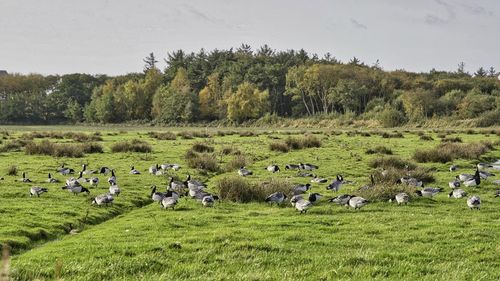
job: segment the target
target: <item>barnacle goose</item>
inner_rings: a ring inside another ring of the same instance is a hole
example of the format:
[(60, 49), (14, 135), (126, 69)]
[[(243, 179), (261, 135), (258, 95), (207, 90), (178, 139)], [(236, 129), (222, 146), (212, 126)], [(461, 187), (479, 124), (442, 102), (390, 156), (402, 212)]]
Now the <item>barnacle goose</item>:
[(280, 204), (288, 197), (282, 192), (275, 192), (268, 196), (265, 200), (265, 202), (267, 202), (271, 204), (275, 203)]
[(51, 173), (48, 173), (48, 179), (46, 181), (49, 183), (58, 183), (61, 182), (57, 179), (53, 178), (52, 177)]
[(250, 170), (249, 170), (244, 167), (240, 167), (239, 171), (238, 169), (238, 174), (241, 176), (248, 176), (253, 174), (254, 173)]
[(450, 198), (452, 197), (457, 199), (462, 198), (466, 196), (467, 196), (467, 192), (463, 191), (465, 190), (459, 189), (453, 189), (448, 195), (449, 199)]
[(271, 165), (270, 165), (265, 168), (268, 171), (273, 173), (281, 171), (280, 170), (280, 169), (278, 165), (273, 165), (275, 164)]
[(409, 203), (410, 197), (407, 193), (402, 192), (397, 194), (392, 198), (388, 201), (390, 202), (395, 201), (399, 204), (398, 205), (402, 204), (406, 204)]
[(474, 208), (479, 210), (480, 208), (481, 200), (479, 196), (475, 195), (468, 198), (467, 202), (467, 206), (471, 209), (475, 209)]
[(97, 204), (98, 206), (111, 204), (114, 200), (113, 196), (110, 194), (104, 194), (97, 196), (93, 199), (92, 204)]
[(49, 189), (37, 186), (33, 186), (35, 187), (31, 187), (30, 192), (30, 197), (35, 196), (39, 197), (42, 194), (49, 191), (47, 190)]

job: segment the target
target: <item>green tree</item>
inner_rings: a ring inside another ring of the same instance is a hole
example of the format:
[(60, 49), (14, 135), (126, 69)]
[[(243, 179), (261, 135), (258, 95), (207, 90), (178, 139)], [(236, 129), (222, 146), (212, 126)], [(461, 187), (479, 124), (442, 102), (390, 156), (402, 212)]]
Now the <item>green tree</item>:
[(228, 119), (233, 121), (240, 122), (250, 119), (258, 118), (264, 114), (268, 108), (269, 104), (268, 103), (269, 94), (267, 90), (261, 91), (253, 84), (248, 82), (244, 82), (238, 86), (237, 91), (229, 96), (227, 100), (227, 109)]
[(74, 123), (81, 122), (83, 117), (83, 111), (81, 106), (80, 105), (77, 101), (72, 99), (68, 103), (67, 108), (64, 112), (64, 116), (69, 120)]

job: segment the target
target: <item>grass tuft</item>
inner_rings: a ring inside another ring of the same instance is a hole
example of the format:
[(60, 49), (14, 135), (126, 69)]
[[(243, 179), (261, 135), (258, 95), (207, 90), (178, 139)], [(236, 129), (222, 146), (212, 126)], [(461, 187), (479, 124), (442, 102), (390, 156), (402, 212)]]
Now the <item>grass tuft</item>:
[(445, 142), (440, 144), (436, 147), (431, 149), (425, 150), (421, 149), (414, 152), (413, 158), (420, 163), (431, 162), (435, 162), (446, 163), (454, 160), (459, 158), (466, 159), (478, 159), (482, 155), (487, 152), (493, 149), (493, 144), (490, 142), (481, 141), (483, 142), (470, 143), (466, 144)]
[(154, 138), (158, 140), (176, 140), (177, 136), (173, 133), (171, 132), (148, 132), (148, 136), (152, 138)]
[(133, 152), (148, 153), (152, 152), (152, 146), (147, 142), (142, 140), (134, 139), (130, 141), (123, 141), (113, 144), (111, 148), (112, 152)]
[(381, 145), (380, 145), (373, 148), (368, 149), (365, 153), (368, 154), (381, 154), (392, 155), (393, 153), (391, 149)]

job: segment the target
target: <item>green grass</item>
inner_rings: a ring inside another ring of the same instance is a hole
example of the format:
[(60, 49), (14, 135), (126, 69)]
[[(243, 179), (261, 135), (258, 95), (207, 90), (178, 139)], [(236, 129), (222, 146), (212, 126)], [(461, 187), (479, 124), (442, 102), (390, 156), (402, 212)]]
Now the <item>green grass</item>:
[[(183, 178), (189, 173), (193, 178), (205, 180), (213, 192), (216, 181), (229, 175), (235, 175), (237, 171), (204, 172), (187, 167), (184, 155), (194, 144), (204, 142), (204, 138), (161, 140), (148, 136), (149, 128), (129, 130), (110, 130), (102, 133), (104, 154), (87, 154), (82, 158), (53, 158), (49, 156), (27, 155), (22, 151), (0, 153), (0, 190), (0, 243), (8, 243), (13, 249), (11, 276), (16, 280), (51, 280), (59, 277), (64, 280), (323, 280), (353, 279), (357, 280), (380, 279), (405, 280), (498, 280), (500, 276), (500, 247), (497, 240), (500, 235), (500, 199), (492, 197), (496, 187), (488, 179), (479, 189), (465, 188), (469, 193), (480, 195), (483, 202), (481, 211), (471, 211), (466, 207), (465, 200), (447, 198), (447, 191), (431, 199), (416, 199), (406, 207), (386, 202), (374, 202), (357, 211), (329, 204), (324, 200), (303, 216), (288, 204), (278, 207), (257, 202), (245, 204), (218, 202), (214, 208), (204, 208), (192, 199), (182, 198), (175, 210), (163, 210), (149, 200), (150, 185), (155, 184), (164, 188), (169, 175)], [(416, 150), (436, 147), (440, 142), (436, 132), (425, 132), (434, 139), (422, 141), (418, 134), (405, 133), (403, 138), (383, 138), (379, 133), (339, 135), (314, 134), (321, 140), (321, 147), (293, 150), (287, 153), (271, 151), (268, 145), (277, 138), (300, 137), (302, 132), (262, 130), (259, 136), (241, 136), (237, 133), (218, 137), (214, 130), (209, 145), (214, 147), (220, 166), (224, 168), (234, 155), (221, 153), (224, 148), (231, 147), (242, 152), (250, 162), (248, 166), (255, 174), (247, 180), (258, 183), (277, 177), (295, 183), (306, 183), (310, 179), (297, 177), (294, 170), (272, 174), (263, 169), (274, 162), (282, 167), (288, 163), (310, 162), (321, 166), (315, 173), (332, 180), (338, 173), (355, 183), (343, 186), (342, 193), (354, 193), (357, 188), (369, 182), (370, 162), (381, 155), (365, 153), (367, 149), (381, 145), (390, 149), (394, 156), (409, 160)], [(44, 182), (48, 172), (53, 172), (62, 163), (77, 170), (86, 162), (91, 170), (106, 166), (115, 168), (122, 193), (111, 207), (90, 206), (90, 197), (107, 192), (106, 177), (102, 176), (100, 187), (91, 189), (91, 196), (74, 196), (61, 189), (62, 184), (48, 184)], [(145, 140), (153, 146), (152, 153), (111, 153), (113, 143), (133, 139)], [(436, 182), (429, 185), (449, 189), (447, 183), (456, 175), (448, 171), (449, 163), (431, 163), (418, 164), (433, 170)], [(500, 158), (497, 142), (493, 150), (474, 160), (459, 159), (452, 162), (463, 168), (458, 172), (471, 172), (474, 163)], [(182, 169), (159, 178), (147, 174), (148, 167), (157, 163), (180, 163)], [(460, 138), (466, 143), (488, 140), (494, 143), (500, 138), (495, 135), (455, 133), (446, 135)], [(28, 192), (31, 185), (47, 186), (50, 192), (38, 198), (30, 198)], [(325, 190), (325, 184), (313, 184), (313, 191), (332, 198), (334, 194)], [(9, 138), (15, 139), (26, 132), (9, 126)], [(29, 184), (16, 181), (24, 170), (35, 183)], [(5, 175), (11, 165), (18, 167), (18, 176)], [(140, 176), (128, 175), (131, 164), (142, 172)], [(81, 228), (81, 233), (74, 235), (67, 234), (71, 228)], [(74, 143), (71, 139), (49, 139), (53, 142)], [(93, 132), (93, 129), (75, 127), (75, 131)], [(42, 127), (37, 129), (47, 131), (59, 129)], [(56, 270), (56, 263), (63, 266)]]

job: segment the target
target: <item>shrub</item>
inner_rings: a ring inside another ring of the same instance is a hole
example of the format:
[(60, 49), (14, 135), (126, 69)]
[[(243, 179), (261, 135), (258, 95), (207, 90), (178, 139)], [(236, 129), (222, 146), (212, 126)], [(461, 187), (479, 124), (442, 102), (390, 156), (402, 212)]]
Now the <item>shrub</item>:
[(420, 140), (428, 141), (432, 141), (434, 139), (430, 136), (426, 135), (421, 135), (420, 138)]
[(405, 123), (406, 121), (405, 115), (400, 111), (389, 107), (387, 107), (379, 114), (378, 118), (384, 127), (396, 127), (401, 125)]
[(176, 140), (176, 136), (177, 137), (174, 133), (170, 132), (148, 132), (148, 136), (152, 138), (154, 138), (160, 140)]
[(232, 154), (237, 155), (241, 154), (241, 151), (231, 146), (224, 146), (221, 151), (222, 155), (227, 155)]
[(8, 167), (6, 173), (8, 174), (6, 175), (12, 176), (16, 176), (18, 172), (17, 166), (13, 165), (12, 165)]
[(84, 156), (84, 152), (83, 145), (73, 144), (61, 144), (53, 143), (47, 140), (45, 140), (40, 143), (31, 142), (26, 145), (25, 149), (25, 153), (29, 155), (48, 155), (56, 157), (74, 157), (76, 158)]
[(26, 143), (19, 141), (9, 141), (11, 142), (7, 142), (2, 146), (0, 148), (0, 152), (18, 151), (20, 151), (24, 144)]
[(393, 154), (392, 150), (384, 146), (376, 146), (376, 147), (368, 149), (365, 153), (368, 154), (376, 154), (376, 153), (380, 154), (384, 154), (391, 155)]
[(493, 149), (493, 144), (489, 142), (483, 142), (470, 143), (466, 144), (446, 142), (440, 144), (436, 147), (431, 149), (425, 150), (419, 150), (415, 151), (413, 157), (416, 161), (421, 163), (426, 162), (437, 162), (446, 163), (458, 158), (467, 159), (477, 159), (483, 154)]
[(252, 201), (257, 200), (262, 197), (261, 192), (251, 185), (249, 181), (241, 177), (235, 176), (231, 176), (222, 178), (216, 182), (216, 189), (218, 194), (221, 199), (236, 202), (242, 203), (246, 203)]
[(185, 131), (180, 131), (182, 132), (178, 132), (177, 135), (178, 136), (179, 136), (183, 139), (193, 139), (193, 135), (189, 132)]
[(103, 149), (102, 145), (101, 145), (97, 143), (85, 143), (87, 144), (82, 144), (84, 154), (85, 153), (103, 153)]
[(459, 137), (443, 137), (441, 140), (441, 142), (459, 143), (462, 143), (462, 139)]
[(208, 145), (204, 143), (198, 142), (194, 144), (193, 143), (192, 149), (193, 151), (201, 153), (206, 152), (212, 152), (214, 151), (214, 147)]
[(82, 142), (97, 141), (101, 141), (103, 140), (101, 136), (93, 134), (92, 135), (88, 135), (83, 133), (70, 133), (68, 134), (69, 138), (70, 138), (77, 142)]
[(211, 172), (215, 172), (219, 171), (219, 167), (218, 162), (215, 155), (214, 154), (204, 153), (198, 153), (192, 150), (188, 150), (185, 155), (185, 159), (188, 167), (193, 168), (209, 171)]
[(281, 142), (271, 142), (269, 146), (271, 151), (287, 152), (290, 150), (289, 145), (288, 147), (287, 143)]
[(250, 131), (242, 131), (244, 132), (240, 132), (239, 135), (241, 137), (248, 137), (257, 136), (259, 135), (255, 133)]
[(310, 135), (306, 135), (300, 140), (302, 147), (308, 148), (317, 147), (321, 147), (321, 142), (317, 137)]
[(211, 138), (212, 136), (208, 132), (198, 131), (193, 131), (192, 134), (194, 137), (199, 138)]
[(234, 155), (226, 164), (225, 167), (225, 171), (229, 172), (240, 168), (241, 167), (249, 165), (250, 163), (245, 156), (241, 154), (236, 154), (238, 155)]
[(135, 140), (127, 141), (123, 141), (113, 144), (111, 148), (112, 152), (135, 152), (148, 153), (152, 152), (152, 148), (150, 144), (145, 141), (134, 139)]
[(381, 134), (381, 137), (384, 138), (404, 138), (404, 135), (402, 133), (398, 132), (391, 133), (385, 132)]

